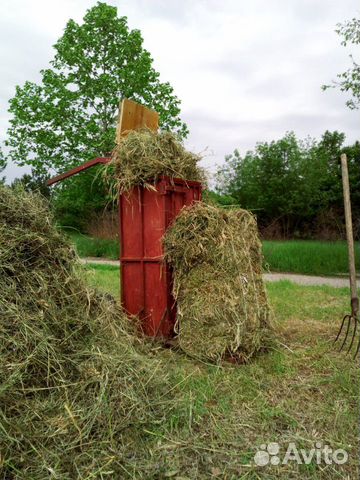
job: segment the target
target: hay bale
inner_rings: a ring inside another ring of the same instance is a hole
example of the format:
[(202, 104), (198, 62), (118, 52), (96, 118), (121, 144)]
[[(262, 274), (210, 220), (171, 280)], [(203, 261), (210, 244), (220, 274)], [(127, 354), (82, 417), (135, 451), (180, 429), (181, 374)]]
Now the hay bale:
[(168, 389), (166, 373), (154, 375), (154, 371), (160, 370), (158, 360), (145, 355), (146, 346), (133, 332), (133, 327), (117, 304), (87, 286), (73, 250), (66, 239), (53, 227), (52, 218), (45, 202), (35, 195), (0, 185), (0, 464), (1, 478), (11, 479), (80, 478), (103, 478), (113, 472), (111, 478), (123, 478), (124, 469), (137, 454), (144, 428), (154, 419), (158, 421), (164, 416), (164, 389)]
[(129, 191), (134, 186), (142, 185), (149, 188), (162, 175), (180, 179), (205, 182), (204, 172), (197, 165), (201, 157), (187, 151), (177, 136), (170, 132), (164, 131), (157, 133), (147, 129), (136, 131), (132, 131), (125, 137), (121, 141), (116, 147), (113, 152), (111, 161), (107, 166), (105, 175), (111, 184), (114, 178), (116, 194)]
[(199, 202), (192, 206), (183, 209), (173, 225), (165, 235), (164, 242), (167, 260), (174, 269), (174, 296), (177, 301), (177, 309), (178, 335), (180, 347), (189, 355), (205, 360), (216, 360), (225, 356), (235, 357), (244, 362), (261, 349), (267, 346), (271, 332), (269, 308), (261, 273), (262, 256), (256, 221), (253, 215), (242, 209), (226, 210)]

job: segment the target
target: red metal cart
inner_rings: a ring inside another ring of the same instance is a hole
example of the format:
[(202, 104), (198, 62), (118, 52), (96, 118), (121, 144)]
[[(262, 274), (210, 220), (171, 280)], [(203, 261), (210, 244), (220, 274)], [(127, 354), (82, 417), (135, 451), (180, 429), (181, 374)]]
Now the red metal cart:
[[(163, 176), (155, 184), (153, 189), (137, 186), (119, 198), (120, 229), (121, 295), (122, 304), (126, 312), (140, 317), (143, 330), (148, 336), (169, 337), (173, 335), (176, 316), (176, 308), (175, 301), (172, 295), (172, 272), (163, 259), (164, 254), (162, 240), (165, 231), (183, 207), (201, 199), (202, 189), (200, 182), (186, 181), (179, 179), (173, 179)], [(102, 157), (93, 160), (51, 179), (49, 185), (65, 179), (100, 163), (108, 163), (110, 158)]]
[[(169, 337), (173, 335), (176, 313), (176, 308), (174, 299), (172, 295), (172, 273), (169, 267), (163, 260), (163, 251), (162, 238), (169, 225), (178, 214), (182, 207), (201, 199), (202, 188), (200, 183), (178, 179), (170, 179), (164, 176), (156, 182), (153, 189), (147, 189), (143, 187), (135, 187), (129, 192), (119, 197), (120, 229), (121, 293), (122, 305), (127, 313), (140, 316), (143, 330), (147, 335), (154, 336)], [(132, 130), (146, 127), (157, 132), (159, 117), (158, 113), (128, 99), (124, 99), (121, 104), (116, 139), (116, 144)], [(58, 182), (98, 164), (107, 164), (111, 159), (107, 157), (98, 157), (56, 177), (48, 181), (48, 186)]]
[(201, 184), (197, 182), (186, 182), (180, 179), (171, 180), (167, 177), (162, 177), (156, 184), (154, 190), (141, 187), (136, 187), (128, 194), (120, 196), (121, 283), (122, 289), (121, 297), (123, 306), (128, 313), (137, 315), (141, 318), (144, 331), (147, 335), (168, 337), (172, 335), (176, 314), (175, 301), (172, 295), (172, 272), (163, 259), (164, 254), (162, 240), (165, 231), (183, 207), (201, 199)]

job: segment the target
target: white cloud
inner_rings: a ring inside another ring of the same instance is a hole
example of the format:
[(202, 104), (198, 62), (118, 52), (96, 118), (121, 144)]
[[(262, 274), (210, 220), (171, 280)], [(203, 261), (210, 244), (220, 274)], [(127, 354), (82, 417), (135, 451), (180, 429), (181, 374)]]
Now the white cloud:
[[(181, 99), (183, 117), (190, 127), (191, 134), (187, 143), (193, 150), (200, 151), (207, 147), (213, 154), (203, 162), (213, 170), (215, 163), (221, 163), (225, 154), (237, 147), (244, 151), (254, 146), (257, 141), (275, 139), (292, 129), (301, 137), (308, 135), (318, 137), (327, 129), (345, 131), (349, 142), (358, 138), (358, 112), (352, 112), (345, 107), (346, 95), (334, 90), (322, 92), (320, 87), (349, 66), (348, 51), (340, 45), (340, 38), (334, 33), (335, 24), (360, 14), (357, 0), (282, 0), (242, 2), (235, 0), (206, 0), (177, 2), (165, 0), (114, 0), (108, 3), (118, 6), (119, 15), (127, 15), (130, 27), (140, 29), (144, 38), (144, 45), (151, 53), (162, 80), (170, 82)], [(46, 67), (53, 54), (51, 47), (59, 37), (69, 17), (81, 22), (86, 9), (96, 3), (86, 0), (57, 0), (47, 1), (3, 0), (0, 5), (0, 61), (3, 68), (0, 80), (0, 139), (4, 139), (8, 120), (7, 102), (14, 92), (14, 86), (27, 80), (38, 81), (40, 69)], [(9, 178), (17, 174), (16, 168), (12, 165), (8, 170)]]

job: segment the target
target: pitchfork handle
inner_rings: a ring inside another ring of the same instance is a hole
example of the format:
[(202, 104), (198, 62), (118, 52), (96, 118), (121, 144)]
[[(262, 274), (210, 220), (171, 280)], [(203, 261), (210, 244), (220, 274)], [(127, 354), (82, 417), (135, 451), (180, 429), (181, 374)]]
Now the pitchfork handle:
[(349, 269), (350, 277), (351, 299), (352, 314), (356, 316), (359, 306), (359, 302), (357, 297), (356, 282), (355, 260), (353, 235), (352, 220), (350, 196), (349, 178), (348, 173), (347, 158), (346, 154), (341, 154), (342, 181), (343, 185), (344, 205), (345, 212), (346, 230), (348, 249)]
[(351, 304), (352, 316), (356, 319), (359, 311), (359, 299), (356, 297), (352, 297), (351, 300)]

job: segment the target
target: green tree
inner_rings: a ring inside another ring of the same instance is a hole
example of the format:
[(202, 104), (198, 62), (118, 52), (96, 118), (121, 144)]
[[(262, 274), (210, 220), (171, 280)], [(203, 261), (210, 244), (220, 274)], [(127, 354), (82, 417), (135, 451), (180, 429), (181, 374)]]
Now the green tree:
[[(331, 85), (322, 85), (323, 90), (330, 88), (340, 88), (341, 91), (345, 92), (349, 92), (353, 97), (346, 102), (347, 106), (352, 109), (358, 109), (360, 106), (360, 64), (356, 61), (352, 55), (349, 56), (352, 64), (350, 68), (344, 72), (337, 74), (338, 80), (333, 82)], [(346, 46), (350, 44), (355, 45), (360, 45), (360, 19), (354, 18), (353, 19), (342, 24), (338, 24), (336, 31), (342, 38), (341, 45)]]
[[(0, 146), (0, 173), (3, 172), (7, 165), (6, 159)], [(4, 183), (5, 179), (4, 177), (0, 178), (0, 183)]]
[(109, 195), (100, 172), (102, 166), (97, 166), (72, 177), (54, 187), (52, 200), (55, 216), (59, 224), (65, 227), (70, 227), (75, 228), (83, 232), (87, 232), (87, 227), (93, 220), (95, 214), (101, 214), (107, 210), (111, 210), (114, 206)]
[(0, 146), (0, 172), (2, 172), (5, 168), (7, 164), (6, 159)]
[(242, 158), (237, 149), (232, 156), (227, 157), (225, 168), (218, 173), (218, 178), (222, 179), (219, 184), (221, 192), (238, 199), (239, 203), (247, 208), (259, 212), (260, 217), (271, 219), (288, 217), (299, 211), (303, 211), (304, 201), (298, 193), (300, 186), (303, 182), (304, 154), (305, 147), (297, 140), (295, 134), (291, 132), (278, 141), (258, 143), (254, 151), (250, 151)]
[(319, 227), (316, 220), (318, 216), (329, 217), (328, 212), (332, 210), (333, 215), (337, 215), (338, 224), (342, 224), (343, 206), (341, 173), (339, 159), (342, 152), (347, 153), (352, 194), (352, 201), (354, 212), (354, 218), (360, 217), (360, 146), (358, 142), (351, 146), (344, 147), (345, 136), (343, 133), (326, 131), (319, 142), (309, 138), (304, 141), (298, 140), (294, 133), (288, 133), (278, 141), (258, 143), (253, 151), (248, 151), (244, 157), (237, 150), (231, 155), (226, 157), (225, 165), (217, 172), (217, 191), (235, 198), (243, 208), (250, 209), (256, 213), (260, 226), (265, 227), (276, 222), (280, 227), (282, 235), (289, 236), (300, 230), (309, 234)]
[(20, 178), (16, 178), (11, 184), (11, 188), (17, 188), (20, 184), (26, 191), (33, 192), (37, 192), (49, 199), (51, 195), (51, 190), (49, 186), (47, 186), (47, 181), (49, 176), (45, 174), (37, 173), (33, 171), (31, 174), (26, 173)]
[(118, 17), (117, 8), (100, 2), (87, 11), (81, 25), (72, 20), (67, 23), (63, 36), (54, 45), (55, 55), (50, 68), (41, 71), (42, 79), (40, 84), (29, 82), (17, 87), (15, 97), (10, 100), (11, 125), (8, 131), (9, 158), (19, 165), (31, 165), (32, 169), (38, 173), (43, 173), (51, 169), (56, 171), (65, 170), (94, 156), (103, 155), (112, 150), (114, 143), (116, 116), (120, 98), (130, 98), (158, 111), (162, 128), (170, 128), (185, 136), (188, 128), (179, 118), (180, 102), (169, 83), (160, 83), (159, 74), (152, 66), (153, 60), (148, 51), (143, 48), (143, 40), (139, 30), (129, 30), (126, 17)]
[(204, 202), (217, 205), (224, 207), (228, 207), (237, 206), (238, 204), (237, 200), (234, 198), (228, 195), (222, 195), (214, 191), (210, 190), (204, 190), (202, 194), (202, 198)]

